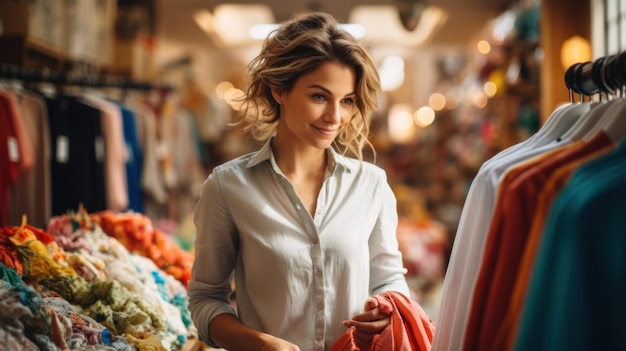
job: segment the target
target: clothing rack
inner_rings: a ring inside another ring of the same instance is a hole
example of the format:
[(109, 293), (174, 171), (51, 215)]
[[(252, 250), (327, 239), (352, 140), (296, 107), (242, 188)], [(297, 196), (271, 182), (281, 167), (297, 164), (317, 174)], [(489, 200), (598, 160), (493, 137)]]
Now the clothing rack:
[(62, 73), (45, 68), (27, 68), (12, 64), (0, 63), (0, 79), (5, 79), (21, 81), (27, 83), (47, 83), (85, 87), (114, 87), (135, 90), (153, 90), (170, 91), (174, 89), (170, 85), (156, 84), (148, 82), (141, 82), (132, 80), (126, 77), (107, 75), (88, 74), (73, 72)]
[(581, 63), (577, 63), (569, 67), (565, 74), (565, 82), (567, 87), (570, 91), (570, 101), (573, 93), (574, 92), (583, 96), (591, 96), (597, 94), (610, 94), (623, 93), (623, 90), (626, 85), (626, 50), (621, 53), (602, 57), (595, 60)]

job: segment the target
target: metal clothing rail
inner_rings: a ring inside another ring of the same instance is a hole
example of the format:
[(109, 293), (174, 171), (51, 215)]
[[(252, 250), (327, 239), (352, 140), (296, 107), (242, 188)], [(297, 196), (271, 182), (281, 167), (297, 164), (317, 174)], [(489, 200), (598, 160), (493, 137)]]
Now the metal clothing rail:
[(170, 91), (174, 89), (170, 85), (156, 84), (149, 82), (141, 82), (132, 80), (125, 77), (106, 75), (85, 74), (72, 72), (64, 73), (53, 71), (46, 68), (27, 68), (12, 64), (0, 63), (0, 79), (16, 80), (24, 82), (49, 83), (61, 85), (67, 85), (89, 87), (117, 87), (125, 89), (138, 90), (157, 90)]
[(581, 63), (577, 63), (569, 67), (565, 74), (565, 83), (570, 92), (570, 101), (573, 97), (574, 92), (582, 96), (591, 96), (597, 94), (606, 94), (619, 95), (623, 96), (626, 85), (626, 50), (621, 53), (602, 57), (595, 60)]

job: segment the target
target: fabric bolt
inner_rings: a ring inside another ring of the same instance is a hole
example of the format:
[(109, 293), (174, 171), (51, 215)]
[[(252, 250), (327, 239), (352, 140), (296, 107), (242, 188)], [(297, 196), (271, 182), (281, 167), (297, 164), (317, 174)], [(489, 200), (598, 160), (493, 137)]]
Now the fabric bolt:
[(32, 91), (24, 90), (18, 98), (23, 122), (33, 148), (33, 165), (16, 180), (10, 191), (9, 225), (19, 225), (22, 221), (22, 216), (26, 215), (29, 222), (43, 227), (52, 214), (51, 183), (50, 163), (51, 159), (50, 146), (50, 133), (48, 121), (48, 114), (43, 96)]
[[(398, 219), (395, 198), (383, 170), (374, 165), (347, 158), (328, 148), (328, 165), (325, 178), (317, 200), (317, 208), (313, 217), (301, 202), (294, 188), (277, 166), (269, 141), (261, 149), (216, 167), (203, 185), (195, 216), (198, 233), (195, 244), (195, 260), (188, 291), (193, 320), (203, 341), (211, 343), (207, 326), (213, 317), (222, 313), (235, 313), (230, 304), (231, 276), (233, 269), (237, 295), (238, 317), (248, 326), (297, 343), (303, 351), (328, 349), (345, 330), (342, 321), (361, 311), (368, 296), (393, 290), (410, 296), (396, 236)], [(246, 291), (255, 291), (256, 295), (248, 295)], [(346, 304), (337, 304), (337, 300), (345, 300)], [(363, 207), (363, 203), (379, 205)]]
[(623, 229), (626, 225), (626, 217), (623, 212), (626, 195), (626, 143), (622, 142), (617, 149), (585, 164), (575, 171), (569, 182), (557, 197), (545, 225), (545, 229), (539, 245), (514, 350), (553, 350), (557, 349), (578, 350), (617, 350), (626, 348), (623, 331), (626, 326), (624, 319), (626, 308), (623, 297), (626, 292), (626, 281), (622, 278), (626, 275), (623, 249), (626, 245)]
[(417, 302), (413, 301), (405, 295), (401, 293), (390, 291), (373, 296), (377, 299), (380, 308), (383, 312), (391, 315), (391, 323), (378, 335), (374, 336), (373, 342), (368, 349), (363, 350), (356, 346), (356, 342), (354, 334), (354, 328), (349, 329), (337, 340), (333, 344), (329, 351), (415, 351), (430, 350), (432, 341), (436, 330), (436, 325), (428, 316)]

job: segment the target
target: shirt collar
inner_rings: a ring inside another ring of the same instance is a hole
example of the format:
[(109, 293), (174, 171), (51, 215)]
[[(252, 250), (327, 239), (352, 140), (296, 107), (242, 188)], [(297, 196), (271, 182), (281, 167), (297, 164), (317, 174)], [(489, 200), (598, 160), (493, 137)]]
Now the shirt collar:
[[(275, 164), (274, 157), (273, 152), (271, 147), (271, 143), (274, 137), (271, 137), (258, 151), (254, 153), (245, 167), (249, 168), (253, 167), (265, 161), (270, 161)], [(328, 147), (326, 151), (329, 157), (328, 156), (329, 163), (328, 161), (327, 171), (331, 173), (341, 168), (349, 172), (350, 170), (344, 156), (339, 154), (332, 147)]]

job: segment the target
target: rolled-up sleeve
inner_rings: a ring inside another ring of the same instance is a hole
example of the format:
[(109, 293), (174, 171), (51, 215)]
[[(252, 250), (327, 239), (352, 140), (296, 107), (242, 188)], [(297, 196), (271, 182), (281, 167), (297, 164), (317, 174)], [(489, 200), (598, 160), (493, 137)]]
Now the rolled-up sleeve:
[(237, 233), (228, 209), (228, 204), (220, 186), (220, 174), (213, 172), (207, 179), (202, 186), (194, 214), (194, 223), (196, 227), (195, 249), (195, 259), (192, 271), (192, 278), (188, 284), (189, 307), (193, 321), (198, 330), (199, 339), (210, 345), (216, 346), (212, 341), (209, 334), (209, 323), (216, 316), (223, 313), (236, 314), (230, 303), (230, 298), (232, 291), (231, 279), (237, 253)]

